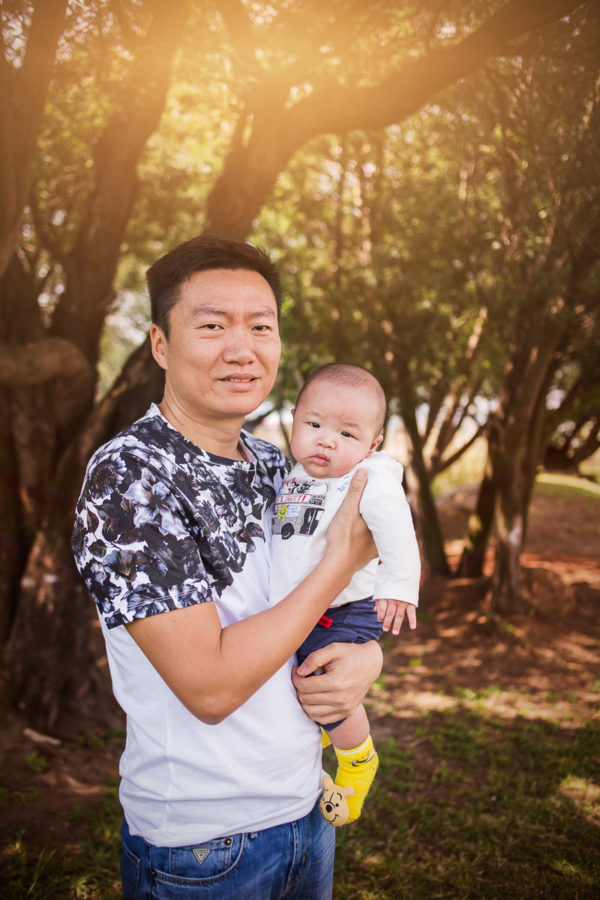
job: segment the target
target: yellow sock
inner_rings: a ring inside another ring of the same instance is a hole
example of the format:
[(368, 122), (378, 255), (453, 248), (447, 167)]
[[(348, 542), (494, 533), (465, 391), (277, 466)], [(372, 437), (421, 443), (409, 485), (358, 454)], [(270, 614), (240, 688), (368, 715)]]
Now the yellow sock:
[(379, 763), (379, 759), (370, 734), (367, 738), (359, 747), (349, 750), (342, 750), (334, 747), (338, 763), (335, 782), (339, 786), (350, 786), (354, 789), (354, 793), (347, 800), (350, 812), (348, 823), (357, 820), (361, 813), (363, 804), (375, 776)]

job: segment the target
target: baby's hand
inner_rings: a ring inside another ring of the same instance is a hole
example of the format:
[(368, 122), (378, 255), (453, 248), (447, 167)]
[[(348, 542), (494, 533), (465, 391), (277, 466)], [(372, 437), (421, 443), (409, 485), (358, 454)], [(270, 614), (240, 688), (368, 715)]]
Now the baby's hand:
[(412, 604), (406, 602), (380, 598), (374, 602), (378, 620), (383, 623), (383, 631), (388, 632), (392, 626), (392, 632), (395, 636), (399, 634), (405, 614), (407, 618), (410, 629), (414, 630), (417, 626), (416, 607)]

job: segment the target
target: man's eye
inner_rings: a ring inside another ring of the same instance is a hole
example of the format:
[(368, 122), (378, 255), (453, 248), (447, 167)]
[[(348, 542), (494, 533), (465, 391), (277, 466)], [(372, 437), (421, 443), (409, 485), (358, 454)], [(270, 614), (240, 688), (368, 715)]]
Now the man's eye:
[(205, 323), (200, 326), (200, 328), (205, 330), (216, 331), (222, 328), (222, 326), (218, 323)]
[(256, 332), (263, 333), (271, 333), (272, 329), (271, 326), (265, 325), (256, 325), (258, 326), (254, 326), (253, 330)]

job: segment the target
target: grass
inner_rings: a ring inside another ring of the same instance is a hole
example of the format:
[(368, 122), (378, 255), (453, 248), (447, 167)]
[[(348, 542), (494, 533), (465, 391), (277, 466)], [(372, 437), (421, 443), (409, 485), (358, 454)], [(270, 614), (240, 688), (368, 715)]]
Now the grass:
[(65, 846), (60, 851), (28, 846), (21, 835), (17, 835), (13, 843), (2, 849), (0, 859), (1, 900), (116, 900), (121, 896), (118, 865), (122, 813), (119, 805), (116, 785), (93, 809), (74, 808), (68, 816), (79, 823), (82, 839), (77, 845)]
[[(441, 496), (455, 488), (473, 484), (479, 484), (483, 474), (486, 456), (486, 442), (480, 438), (472, 447), (451, 466), (438, 475), (434, 481), (433, 488), (434, 496)], [(582, 477), (558, 473), (540, 472), (536, 478), (537, 485), (552, 485), (572, 488), (583, 493), (600, 495), (600, 450), (595, 455), (580, 466)]]
[[(453, 708), (425, 713), (413, 719), (404, 747), (390, 737), (379, 743), (380, 768), (360, 823), (339, 831), (334, 897), (355, 900), (437, 900), (552, 898), (587, 900), (600, 896), (600, 721), (585, 722), (575, 710), (568, 728), (549, 719), (501, 718), (486, 701), (487, 694), (464, 698), (459, 690)], [(78, 900), (110, 900), (118, 897), (118, 858), (120, 811), (115, 788), (92, 812), (75, 810), (71, 815), (80, 825), (82, 843), (59, 852), (27, 847), (20, 836), (3, 854), (2, 900), (74, 898)], [(332, 772), (334, 765), (329, 749), (324, 764)]]
[(596, 482), (572, 476), (562, 474), (546, 473), (540, 473), (536, 479), (536, 490), (541, 492), (548, 496), (553, 496), (555, 490), (559, 491), (563, 488), (568, 488), (579, 492), (585, 495), (599, 497), (600, 495), (600, 484)]
[(340, 831), (336, 861), (336, 897), (357, 900), (420, 900), (482, 898), (553, 898), (585, 900), (600, 897), (600, 723), (592, 722), (578, 728), (560, 728), (550, 721), (515, 718), (509, 721), (459, 705), (451, 709), (429, 713), (419, 719), (407, 749), (389, 737), (379, 748), (381, 765), (360, 824)]

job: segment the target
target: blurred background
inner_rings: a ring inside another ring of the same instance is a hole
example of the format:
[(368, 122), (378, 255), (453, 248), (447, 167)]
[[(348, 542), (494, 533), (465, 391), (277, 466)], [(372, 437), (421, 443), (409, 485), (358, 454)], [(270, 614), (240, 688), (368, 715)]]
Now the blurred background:
[[(205, 230), (258, 243), (278, 262), (284, 286), (283, 360), (275, 392), (247, 425), (288, 448), (289, 408), (308, 371), (335, 358), (365, 365), (380, 378), (391, 404), (385, 445), (406, 467), (407, 489), (421, 543), (426, 578), (486, 578), (486, 610), (501, 617), (523, 609), (522, 555), (536, 478), (569, 477), (596, 486), (600, 472), (600, 7), (597, 2), (521, 0), (333, 0), (205, 0), (4, 0), (0, 9), (0, 420), (0, 642), (2, 646), (2, 704), (43, 732), (93, 713), (106, 680), (98, 674), (92, 604), (74, 571), (69, 544), (74, 505), (91, 452), (161, 397), (161, 373), (149, 355), (145, 270), (163, 252)], [(462, 485), (470, 486), (460, 532), (449, 545), (438, 498)]]

